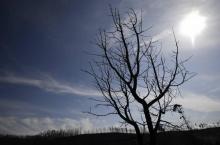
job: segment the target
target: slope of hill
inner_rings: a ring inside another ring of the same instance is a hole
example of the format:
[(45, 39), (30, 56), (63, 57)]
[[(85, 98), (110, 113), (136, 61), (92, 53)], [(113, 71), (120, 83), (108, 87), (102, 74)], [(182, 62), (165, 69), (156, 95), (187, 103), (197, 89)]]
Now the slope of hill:
[[(64, 137), (66, 136), (29, 136), (25, 137), (11, 136), (0, 136), (0, 144), (3, 145), (135, 145), (136, 141), (135, 134), (115, 133), (101, 133), (99, 134), (87, 134), (72, 136)], [(220, 128), (211, 128), (202, 130), (184, 131), (179, 131), (165, 132), (159, 133), (158, 140), (158, 145), (220, 145)], [(145, 138), (144, 142), (147, 143), (148, 141), (148, 134), (145, 134)]]

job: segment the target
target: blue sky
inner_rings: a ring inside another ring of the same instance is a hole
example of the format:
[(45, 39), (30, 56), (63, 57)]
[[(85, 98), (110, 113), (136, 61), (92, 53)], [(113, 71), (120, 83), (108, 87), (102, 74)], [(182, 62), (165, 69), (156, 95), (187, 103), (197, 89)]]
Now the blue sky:
[[(219, 15), (220, 3), (218, 0), (137, 0), (95, 0), (91, 1), (87, 0), (74, 1), (68, 0), (37, 0), (39, 1), (27, 0), (16, 1), (10, 0), (4, 0), (0, 2), (0, 66), (0, 133), (34, 134), (47, 129), (64, 129), (78, 127), (82, 127), (86, 130), (104, 126), (118, 125), (118, 119), (115, 117), (97, 118), (83, 113), (93, 106), (93, 102), (87, 98), (91, 97), (96, 98), (100, 97), (99, 92), (95, 89), (91, 78), (80, 70), (88, 68), (88, 61), (95, 58), (85, 53), (97, 51), (96, 46), (92, 43), (99, 28), (110, 29), (112, 23), (108, 7), (109, 4), (119, 9), (122, 13), (131, 8), (135, 9), (139, 13), (142, 9), (145, 28), (153, 26), (149, 33), (154, 39), (158, 39), (163, 45), (164, 50), (172, 46), (173, 38), (170, 33), (171, 27), (174, 27), (181, 49), (182, 57), (193, 56), (187, 65), (190, 70), (197, 73), (196, 77), (182, 87), (182, 96), (176, 100), (182, 104), (186, 111), (186, 115), (191, 121), (208, 122), (208, 123), (220, 121), (220, 100), (219, 96), (220, 92), (220, 68), (219, 64), (220, 58), (220, 36), (219, 32), (220, 24), (220, 19)], [(179, 24), (186, 14), (194, 10), (198, 10), (206, 19), (206, 26), (202, 33), (196, 38), (193, 46), (190, 39), (181, 35), (179, 31)]]

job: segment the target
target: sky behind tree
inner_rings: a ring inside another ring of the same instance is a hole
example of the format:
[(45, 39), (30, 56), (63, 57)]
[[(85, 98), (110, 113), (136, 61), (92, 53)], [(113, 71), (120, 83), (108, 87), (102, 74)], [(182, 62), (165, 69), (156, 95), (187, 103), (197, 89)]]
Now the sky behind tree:
[[(127, 12), (129, 8), (133, 8), (138, 14), (142, 13), (143, 20), (145, 28), (153, 27), (149, 30), (149, 34), (155, 41), (157, 40), (165, 51), (174, 47), (174, 41), (171, 31), (173, 27), (180, 45), (180, 54), (182, 58), (192, 57), (187, 64), (189, 70), (198, 74), (182, 87), (182, 97), (177, 97), (177, 102), (181, 103), (185, 109), (186, 115), (192, 122), (216, 122), (220, 120), (220, 100), (219, 96), (220, 92), (220, 68), (219, 64), (220, 56), (220, 35), (218, 31), (220, 27), (220, 19), (219, 14), (220, 4), (219, 0), (139, 0), (135, 1), (131, 0), (96, 0), (90, 1), (82, 0), (78, 1), (64, 0), (23, 0), (19, 1), (9, 0), (4, 0), (0, 2), (0, 65), (0, 133), (33, 134), (49, 129), (67, 129), (82, 126), (85, 130), (90, 129), (114, 125), (118, 125), (118, 117), (97, 118), (81, 112), (86, 111), (95, 104), (89, 98), (97, 98), (101, 97), (100, 93), (95, 89), (91, 77), (81, 70), (88, 68), (90, 60), (95, 59), (95, 57), (87, 54), (97, 52), (97, 48), (93, 43), (99, 28), (111, 29), (112, 21), (109, 15), (109, 4), (119, 9), (122, 15)], [(205, 18), (206, 24), (205, 28), (195, 39), (193, 45), (190, 38), (182, 35), (179, 26), (184, 17), (193, 11), (198, 11)]]

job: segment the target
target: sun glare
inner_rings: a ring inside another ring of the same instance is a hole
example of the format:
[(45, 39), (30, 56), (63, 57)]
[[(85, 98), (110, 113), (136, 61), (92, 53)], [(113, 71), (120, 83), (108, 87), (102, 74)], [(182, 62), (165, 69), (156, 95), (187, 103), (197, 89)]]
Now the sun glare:
[(183, 35), (190, 37), (190, 38), (192, 42), (193, 45), (195, 40), (195, 39), (200, 33), (201, 35), (202, 30), (205, 28), (206, 24), (206, 18), (203, 16), (199, 15), (199, 11), (192, 11), (191, 13), (187, 14), (181, 22), (180, 25), (180, 30)]

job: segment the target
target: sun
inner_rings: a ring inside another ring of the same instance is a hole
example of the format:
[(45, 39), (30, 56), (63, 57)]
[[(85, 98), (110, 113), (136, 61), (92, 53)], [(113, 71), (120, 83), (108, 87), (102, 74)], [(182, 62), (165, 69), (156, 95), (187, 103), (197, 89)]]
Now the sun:
[(192, 11), (191, 13), (187, 14), (181, 22), (180, 25), (180, 32), (184, 35), (190, 37), (190, 38), (192, 42), (193, 45), (196, 37), (197, 36), (203, 31), (203, 30), (206, 26), (206, 17), (200, 15), (199, 12), (200, 11)]

